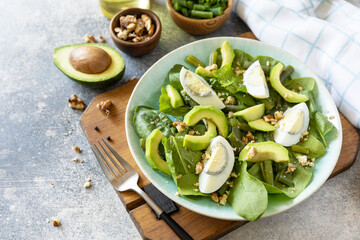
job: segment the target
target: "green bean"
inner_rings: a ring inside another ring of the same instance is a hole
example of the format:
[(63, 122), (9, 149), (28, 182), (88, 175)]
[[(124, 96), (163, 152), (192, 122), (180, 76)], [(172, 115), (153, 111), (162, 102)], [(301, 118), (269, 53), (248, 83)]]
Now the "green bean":
[(174, 2), (173, 6), (176, 11), (180, 11), (181, 10), (181, 6), (179, 2)]
[(264, 142), (265, 140), (264, 135), (263, 137), (263, 133), (257, 132), (256, 135), (256, 142)]
[(295, 185), (293, 181), (288, 178), (287, 178), (285, 174), (280, 174), (278, 180), (278, 182), (282, 183), (290, 187), (294, 187)]
[(214, 65), (212, 64), (217, 64), (217, 52), (216, 51), (212, 53), (211, 52), (209, 59), (209, 66)]
[(187, 8), (189, 9), (193, 9), (194, 3), (195, 2), (189, 1), (185, 2), (187, 3)]
[(181, 5), (180, 6), (184, 7), (188, 7), (187, 6), (186, 0), (173, 0), (172, 3), (175, 4), (173, 3), (177, 2)]
[(199, 11), (195, 10), (191, 10), (191, 17), (206, 19), (210, 19), (213, 18), (213, 13), (211, 12)]
[[(205, 67), (205, 64), (203, 63), (198, 59), (194, 56), (193, 55), (189, 55), (187, 59), (185, 60), (189, 63), (196, 67), (201, 66), (201, 67)], [(191, 10), (191, 12), (193, 11), (195, 10)]]
[(310, 155), (310, 151), (309, 149), (299, 145), (292, 145), (291, 148), (292, 151), (295, 152), (296, 152), (308, 155), (309, 153)]
[(280, 77), (280, 81), (282, 82), (287, 78), (294, 72), (294, 68), (290, 65), (289, 65), (285, 67), (281, 73)]
[(203, 11), (207, 10), (206, 9), (205, 5), (199, 4), (194, 4), (193, 6), (193, 10)]
[(229, 121), (230, 126), (234, 127), (238, 127), (240, 130), (247, 131), (252, 131), (252, 130), (246, 122), (242, 122), (234, 118), (231, 118)]
[(210, 8), (212, 4), (210, 2), (206, 2), (205, 4), (204, 2), (205, 9), (208, 10)]
[(181, 8), (181, 11), (184, 16), (189, 17), (188, 9), (186, 8)]
[(200, 4), (204, 4), (205, 2), (205, 0), (198, 0), (199, 5)]
[(214, 12), (212, 13), (216, 16), (219, 16), (223, 14), (223, 12), (221, 8), (222, 7), (217, 7), (215, 8), (209, 8), (209, 11)]
[(140, 145), (143, 151), (146, 151), (146, 146), (145, 148), (146, 144), (146, 139), (142, 138), (140, 140)]
[(259, 174), (261, 171), (260, 163), (255, 163), (248, 171), (249, 174), (253, 176), (259, 175)]
[(260, 165), (262, 170), (263, 176), (265, 182), (271, 185), (274, 185), (274, 178), (272, 164), (272, 160), (266, 160), (263, 162), (264, 163)]

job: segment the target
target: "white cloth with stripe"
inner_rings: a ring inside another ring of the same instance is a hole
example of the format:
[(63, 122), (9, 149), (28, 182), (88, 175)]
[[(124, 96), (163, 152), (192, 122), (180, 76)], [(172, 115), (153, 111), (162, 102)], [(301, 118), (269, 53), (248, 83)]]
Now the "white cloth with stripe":
[(250, 28), (256, 36), (260, 40), (281, 48), (296, 56), (314, 71), (325, 84), (329, 90), (338, 108), (353, 125), (360, 129), (360, 9), (351, 3), (343, 0), (238, 0), (235, 6), (235, 11), (240, 17)]

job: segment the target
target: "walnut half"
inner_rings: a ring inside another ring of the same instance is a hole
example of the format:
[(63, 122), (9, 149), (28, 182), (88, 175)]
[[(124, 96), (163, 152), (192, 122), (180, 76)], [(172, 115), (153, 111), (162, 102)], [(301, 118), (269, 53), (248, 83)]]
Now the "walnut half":
[(74, 94), (73, 96), (72, 94), (68, 100), (68, 103), (69, 107), (76, 109), (81, 109), (81, 110), (85, 108), (85, 104), (83, 100), (81, 98)]

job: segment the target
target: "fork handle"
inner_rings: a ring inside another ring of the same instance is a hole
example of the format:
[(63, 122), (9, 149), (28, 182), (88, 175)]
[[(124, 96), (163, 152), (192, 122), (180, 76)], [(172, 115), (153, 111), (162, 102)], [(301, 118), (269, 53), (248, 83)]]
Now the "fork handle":
[(185, 240), (193, 240), (193, 238), (179, 225), (165, 212), (163, 211), (160, 215), (159, 217), (165, 221), (170, 227), (180, 238), (180, 239)]
[(165, 212), (148, 196), (145, 192), (136, 185), (131, 189), (133, 190), (139, 194), (149, 205), (155, 212), (159, 218), (163, 219), (174, 232), (183, 240), (193, 240), (193, 238), (179, 225)]

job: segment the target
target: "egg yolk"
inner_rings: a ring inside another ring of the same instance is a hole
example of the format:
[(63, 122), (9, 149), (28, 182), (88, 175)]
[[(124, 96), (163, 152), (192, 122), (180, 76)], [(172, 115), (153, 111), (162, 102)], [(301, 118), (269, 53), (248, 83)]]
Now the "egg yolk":
[(198, 78), (192, 73), (190, 72), (186, 72), (185, 76), (186, 82), (187, 87), (195, 94), (197, 94), (201, 96), (205, 96), (209, 94), (211, 91), (207, 85), (206, 85)]

